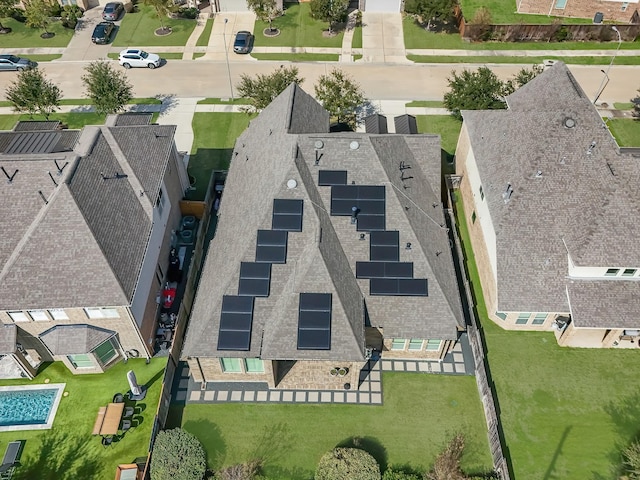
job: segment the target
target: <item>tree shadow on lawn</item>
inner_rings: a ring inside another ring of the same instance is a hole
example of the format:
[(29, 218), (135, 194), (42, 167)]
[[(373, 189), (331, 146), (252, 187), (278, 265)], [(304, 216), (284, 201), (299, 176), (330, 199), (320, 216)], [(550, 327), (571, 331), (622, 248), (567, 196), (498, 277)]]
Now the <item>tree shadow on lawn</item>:
[(371, 437), (351, 437), (337, 444), (336, 447), (345, 448), (358, 448), (363, 450), (370, 454), (377, 462), (380, 467), (381, 472), (384, 472), (388, 466), (388, 455), (386, 449), (377, 438)]
[(207, 463), (214, 471), (222, 467), (226, 458), (227, 446), (220, 429), (217, 424), (207, 421), (188, 421), (181, 427), (185, 430), (195, 435), (205, 448), (207, 455)]
[[(616, 429), (616, 433), (620, 438), (613, 447), (608, 454), (608, 458), (612, 465), (616, 466), (616, 474), (622, 474), (622, 451), (635, 441), (640, 441), (640, 430), (638, 426), (640, 423), (640, 393), (634, 393), (623, 398), (616, 402), (611, 402), (604, 408), (605, 412), (609, 415)], [(594, 474), (594, 480), (600, 480), (598, 474)]]

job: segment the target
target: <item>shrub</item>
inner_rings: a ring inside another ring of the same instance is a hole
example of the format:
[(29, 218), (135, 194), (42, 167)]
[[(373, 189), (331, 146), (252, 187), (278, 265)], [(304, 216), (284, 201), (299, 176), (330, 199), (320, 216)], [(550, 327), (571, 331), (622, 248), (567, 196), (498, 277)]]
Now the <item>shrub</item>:
[(432, 470), (425, 475), (425, 480), (465, 480), (465, 476), (460, 467), (460, 462), (464, 449), (464, 438), (460, 433), (452, 439), (443, 452), (440, 453), (436, 459)]
[(355, 448), (337, 448), (325, 454), (321, 459), (317, 467), (315, 475), (315, 480), (380, 480), (380, 469), (378, 464), (374, 458), (368, 453), (363, 450)]
[(418, 474), (392, 468), (388, 468), (384, 473), (381, 480), (421, 480), (421, 476)]
[(206, 454), (199, 440), (193, 435), (179, 428), (158, 432), (154, 445), (150, 468), (151, 480), (202, 480), (206, 470)]
[(257, 459), (246, 463), (227, 467), (218, 471), (214, 475), (213, 480), (258, 480), (259, 476), (258, 475), (262, 466), (262, 462)]
[(76, 5), (65, 5), (62, 10), (61, 14), (63, 26), (74, 29), (76, 27), (78, 19), (83, 16), (83, 12), (81, 8)]
[(190, 19), (194, 19), (198, 16), (199, 12), (198, 8), (194, 7), (189, 8), (181, 7), (177, 12), (179, 17), (182, 18)]

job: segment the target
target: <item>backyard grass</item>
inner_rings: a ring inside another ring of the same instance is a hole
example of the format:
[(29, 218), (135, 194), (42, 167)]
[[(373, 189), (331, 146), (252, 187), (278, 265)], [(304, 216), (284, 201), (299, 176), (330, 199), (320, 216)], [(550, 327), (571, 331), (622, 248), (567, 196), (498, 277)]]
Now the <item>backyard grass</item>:
[[(523, 64), (527, 65), (540, 64), (547, 59), (560, 60), (567, 64), (588, 65), (608, 65), (611, 61), (611, 57), (605, 56), (572, 56), (568, 57), (548, 56), (541, 57), (533, 56), (434, 56), (412, 55), (411, 54), (406, 57), (416, 63), (448, 63), (471, 64)], [(636, 56), (619, 56), (615, 58), (614, 65), (640, 65), (640, 57)]]
[(617, 471), (621, 449), (637, 438), (640, 421), (640, 397), (636, 384), (640, 371), (640, 364), (636, 362), (637, 352), (628, 350), (564, 348), (558, 346), (552, 332), (516, 332), (503, 330), (488, 319), (474, 258), (464, 220), (463, 205), (459, 200), (455, 205), (467, 264), (487, 347), (487, 357), (496, 390), (507, 447), (506, 454), (510, 458), (516, 480), (569, 479), (613, 480), (618, 478)]
[[(451, 49), (474, 50), (598, 50), (606, 49), (611, 50), (617, 50), (618, 42), (577, 42), (573, 41), (559, 42), (465, 42), (459, 34), (438, 33), (427, 31), (411, 17), (406, 16), (403, 20), (403, 28), (405, 45), (406, 49)], [(640, 46), (639, 42), (623, 42), (619, 49), (638, 49)]]
[(450, 115), (418, 115), (416, 118), (418, 130), (421, 133), (437, 134), (441, 136), (441, 148), (444, 153), (442, 167), (444, 173), (453, 173), (453, 158), (456, 148), (462, 122)]
[(118, 34), (113, 42), (113, 46), (125, 47), (138, 45), (141, 46), (184, 46), (196, 25), (196, 21), (189, 19), (174, 19), (164, 18), (162, 21), (164, 25), (170, 27), (172, 31), (171, 35), (161, 36), (156, 36), (154, 32), (161, 27), (160, 21), (153, 8), (140, 2), (136, 4), (137, 12), (127, 13), (124, 17), (118, 30)]
[[(49, 116), (49, 120), (58, 120), (67, 125), (69, 129), (80, 129), (86, 125), (103, 125), (105, 120), (106, 116), (95, 113), (79, 112), (72, 112), (68, 113), (54, 113)], [(27, 114), (12, 114), (8, 115), (0, 115), (0, 130), (12, 130), (17, 121), (36, 120), (44, 121), (45, 117), (41, 115), (35, 115), (31, 117)]]
[(171, 419), (181, 418), (181, 426), (198, 437), (206, 449), (209, 467), (214, 469), (260, 457), (264, 459), (266, 476), (283, 480), (307, 480), (311, 478), (320, 457), (335, 446), (351, 443), (355, 436), (361, 438), (361, 446), (373, 454), (382, 467), (404, 465), (419, 470), (426, 470), (454, 433), (463, 432), (467, 443), (462, 465), (468, 473), (479, 473), (491, 470), (491, 463), (483, 414), (474, 378), (470, 376), (454, 376), (384, 372), (383, 379), (384, 406), (260, 404), (236, 403), (206, 405), (198, 404), (187, 405), (181, 413), (178, 406), (173, 407)]
[[(62, 398), (52, 428), (48, 430), (14, 431), (0, 433), (0, 444), (4, 447), (10, 441), (23, 440), (23, 449), (19, 466), (15, 469), (13, 480), (77, 480), (113, 480), (117, 464), (130, 463), (137, 457), (146, 457), (154, 418), (159, 399), (166, 358), (154, 359), (147, 365), (143, 359), (129, 360), (126, 364), (122, 362), (112, 367), (105, 374), (72, 375), (60, 361), (44, 367), (35, 380), (0, 380), (0, 386), (16, 385), (43, 384), (47, 378), (52, 383), (66, 383), (65, 391), (70, 394)], [(101, 446), (100, 437), (91, 434), (99, 407), (107, 405), (118, 392), (125, 393), (129, 389), (126, 374), (129, 369), (135, 371), (139, 384), (148, 386), (147, 398), (135, 405), (143, 409), (133, 420), (139, 420), (139, 424), (126, 433), (124, 437), (107, 448)]]
[(461, 0), (460, 5), (466, 20), (471, 21), (479, 8), (485, 7), (490, 11), (493, 24), (514, 24), (518, 23), (531, 24), (550, 24), (556, 21), (560, 21), (566, 24), (592, 24), (592, 19), (557, 17), (543, 15), (517, 14), (517, 9), (516, 0)]
[(213, 23), (213, 19), (208, 19), (206, 22), (205, 27), (198, 39), (196, 43), (196, 46), (207, 46), (208, 44), (212, 29)]
[(228, 169), (231, 158), (233, 147), (237, 138), (248, 126), (251, 116), (244, 113), (195, 113), (191, 124), (194, 132), (194, 140), (189, 161), (188, 173), (196, 179), (195, 190), (189, 193), (189, 200), (203, 200), (212, 170), (224, 170)]
[(323, 36), (323, 32), (328, 29), (328, 22), (319, 21), (311, 18), (309, 3), (286, 3), (284, 14), (273, 22), (273, 27), (280, 29), (280, 35), (273, 37), (265, 37), (262, 32), (269, 27), (268, 23), (256, 19), (254, 28), (255, 46), (265, 47), (274, 46), (307, 47), (341, 47), (343, 35), (342, 31), (337, 32), (336, 36), (328, 37)]
[(302, 53), (252, 53), (251, 56), (259, 60), (279, 60), (295, 62), (336, 62), (340, 59), (338, 54), (324, 54)]
[[(54, 37), (47, 39), (42, 39), (40, 36), (44, 30), (27, 27), (25, 23), (19, 22), (12, 18), (2, 18), (2, 25), (12, 29), (11, 33), (2, 35), (0, 44), (2, 48), (21, 48), (66, 47), (73, 35), (74, 30), (63, 27), (61, 21), (54, 21), (49, 24), (47, 28), (49, 32), (55, 33)], [(29, 58), (34, 59), (36, 55), (27, 55)]]
[(640, 120), (621, 118), (616, 118), (606, 121), (609, 129), (615, 138), (619, 146), (624, 147), (640, 147)]

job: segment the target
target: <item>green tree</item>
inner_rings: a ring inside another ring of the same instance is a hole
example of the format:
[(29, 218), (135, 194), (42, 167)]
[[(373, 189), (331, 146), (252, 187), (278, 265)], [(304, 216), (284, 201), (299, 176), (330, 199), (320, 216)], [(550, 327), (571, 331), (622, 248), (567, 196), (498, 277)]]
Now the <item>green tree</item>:
[(198, 439), (193, 435), (179, 428), (159, 432), (155, 440), (150, 467), (151, 480), (202, 480), (206, 471), (206, 455), (204, 449)]
[(507, 95), (512, 93), (519, 88), (526, 84), (538, 75), (543, 72), (544, 68), (541, 64), (535, 64), (530, 68), (523, 68), (511, 79), (505, 82), (505, 89), (504, 94)]
[[(632, 114), (636, 119), (640, 119), (640, 95), (634, 98), (630, 99), (633, 104), (633, 109)], [(640, 89), (638, 89), (638, 93), (640, 93)]]
[(104, 60), (99, 60), (89, 64), (85, 69), (87, 73), (81, 77), (85, 86), (87, 95), (91, 98), (92, 102), (95, 107), (97, 112), (101, 114), (112, 114), (122, 111), (127, 103), (132, 99), (132, 87), (124, 73), (120, 71), (116, 71), (112, 65)]
[[(17, 0), (0, 0), (0, 19), (9, 17), (15, 12)], [(0, 33), (8, 33), (12, 30), (3, 26), (0, 21)]]
[(378, 463), (370, 454), (363, 450), (356, 448), (341, 448), (339, 447), (323, 455), (316, 469), (314, 480), (381, 480), (380, 469)]
[(145, 4), (154, 8), (155, 10), (161, 25), (161, 30), (165, 32), (171, 29), (164, 24), (163, 18), (166, 18), (169, 14), (173, 10), (174, 6), (173, 0), (144, 0)]
[(242, 73), (240, 82), (236, 87), (240, 96), (246, 98), (250, 104), (242, 109), (247, 112), (253, 112), (261, 110), (267, 106), (292, 83), (302, 83), (304, 79), (299, 76), (299, 72), (297, 67), (286, 67), (282, 66), (269, 75), (259, 74), (254, 78)]
[(448, 79), (449, 89), (444, 96), (444, 106), (458, 119), (462, 119), (460, 111), (466, 110), (502, 109), (506, 107), (504, 100), (505, 85), (488, 67), (481, 67), (476, 71), (463, 70), (459, 76), (454, 70), (452, 76)]
[(6, 90), (5, 95), (7, 99), (12, 104), (14, 111), (27, 113), (31, 116), (37, 113), (44, 115), (46, 119), (59, 107), (61, 96), (61, 91), (59, 87), (47, 79), (41, 71), (37, 68), (20, 71), (17, 78)]
[(81, 8), (76, 5), (65, 5), (62, 10), (61, 15), (63, 22), (64, 26), (71, 28), (75, 28), (77, 24), (78, 19), (83, 16), (83, 12)]
[(329, 113), (332, 118), (341, 123), (346, 123), (354, 130), (358, 123), (358, 119), (357, 110), (367, 101), (359, 85), (345, 73), (338, 69), (334, 69), (329, 74), (320, 76), (318, 82), (315, 86), (315, 94), (317, 99)]
[(49, 17), (50, 4), (45, 0), (30, 0), (25, 3), (25, 11), (26, 25), (32, 28), (44, 29), (43, 39), (45, 37), (53, 36), (53, 33), (48, 32), (47, 28), (50, 23), (50, 15)]
[(418, 0), (415, 6), (416, 12), (423, 20), (427, 19), (427, 29), (430, 29), (432, 20), (443, 21), (449, 20), (453, 15), (454, 9), (457, 4), (457, 0)]
[(278, 7), (276, 0), (247, 0), (248, 8), (253, 11), (259, 20), (269, 23), (269, 30), (273, 31), (272, 23), (275, 18), (281, 14), (281, 11)]
[(346, 19), (348, 10), (349, 0), (310, 0), (310, 15), (314, 18), (320, 20), (329, 22), (329, 34), (333, 33), (333, 25)]

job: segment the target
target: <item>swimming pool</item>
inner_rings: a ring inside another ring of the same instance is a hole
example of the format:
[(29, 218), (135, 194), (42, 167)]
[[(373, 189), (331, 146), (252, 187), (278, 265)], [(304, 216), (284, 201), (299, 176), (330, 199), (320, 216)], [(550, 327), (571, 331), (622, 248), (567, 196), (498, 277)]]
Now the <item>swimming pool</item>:
[(13, 386), (0, 387), (0, 432), (5, 431), (50, 429), (52, 425), (66, 384), (45, 384), (41, 385)]

